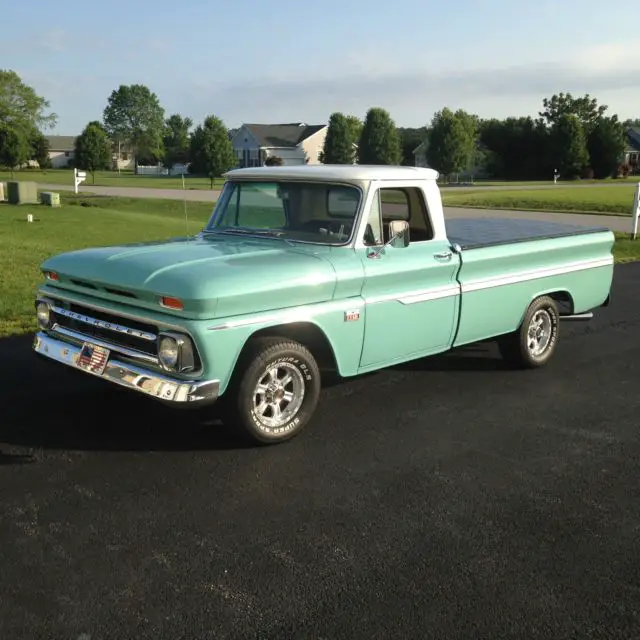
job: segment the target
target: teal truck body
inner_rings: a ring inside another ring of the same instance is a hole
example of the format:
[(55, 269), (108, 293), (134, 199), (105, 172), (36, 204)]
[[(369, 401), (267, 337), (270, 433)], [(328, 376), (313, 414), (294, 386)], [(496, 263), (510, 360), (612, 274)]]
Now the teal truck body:
[(78, 250), (50, 257), (41, 266), (45, 278), (35, 300), (39, 328), (33, 343), (36, 354), (171, 404), (204, 407), (216, 402), (227, 422), (260, 444), (278, 442), (296, 435), (309, 421), (318, 406), (323, 371), (332, 369), (345, 378), (481, 341), (496, 340), (505, 359), (516, 367), (540, 367), (555, 353), (561, 319), (588, 319), (596, 308), (608, 304), (613, 274), (613, 234), (610, 230), (518, 219), (474, 218), (445, 220), (436, 170), (412, 167), (307, 165), (237, 169), (227, 173), (224, 187), (205, 228), (195, 236), (156, 242)]

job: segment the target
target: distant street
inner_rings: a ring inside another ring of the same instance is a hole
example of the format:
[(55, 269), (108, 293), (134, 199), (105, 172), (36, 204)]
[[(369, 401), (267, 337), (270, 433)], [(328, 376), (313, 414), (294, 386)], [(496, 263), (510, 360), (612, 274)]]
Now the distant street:
[[(631, 216), (594, 215), (588, 214), (571, 214), (535, 211), (529, 212), (502, 210), (475, 209), (456, 207), (444, 207), (445, 216), (450, 218), (469, 217), (503, 217), (524, 218), (545, 221), (561, 221), (572, 224), (589, 226), (598, 225), (617, 231), (628, 232), (631, 228)], [(188, 190), (127, 187), (87, 186), (83, 184), (80, 191), (92, 193), (99, 195), (138, 198), (149, 198), (183, 200), (202, 202), (213, 202), (219, 198), (220, 190), (200, 190), (196, 189)], [(72, 185), (39, 184), (40, 188), (62, 191), (74, 190)], [(483, 190), (504, 190), (504, 187), (482, 187)], [(534, 185), (526, 189), (547, 189), (545, 185)], [(451, 191), (464, 191), (472, 188), (456, 187)], [(589, 185), (572, 185), (571, 188), (583, 188)], [(510, 189), (519, 189), (525, 187), (510, 187)], [(613, 188), (618, 185), (606, 185)]]

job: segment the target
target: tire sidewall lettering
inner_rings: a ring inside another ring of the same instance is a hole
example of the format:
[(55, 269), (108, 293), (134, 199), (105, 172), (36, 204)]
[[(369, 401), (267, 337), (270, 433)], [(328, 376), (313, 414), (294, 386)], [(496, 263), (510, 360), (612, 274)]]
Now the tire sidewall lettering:
[[(279, 427), (266, 427), (260, 420), (253, 408), (249, 411), (253, 424), (263, 433), (275, 436), (285, 434), (295, 430), (301, 421), (301, 417), (304, 413), (307, 396), (305, 392), (305, 397), (302, 402), (302, 404), (295, 416), (287, 423)], [(271, 360), (261, 368), (258, 378), (261, 378), (267, 370), (281, 363), (286, 363), (294, 365), (302, 375), (306, 383), (313, 382), (313, 376), (306, 362), (298, 356), (282, 356), (275, 359)]]

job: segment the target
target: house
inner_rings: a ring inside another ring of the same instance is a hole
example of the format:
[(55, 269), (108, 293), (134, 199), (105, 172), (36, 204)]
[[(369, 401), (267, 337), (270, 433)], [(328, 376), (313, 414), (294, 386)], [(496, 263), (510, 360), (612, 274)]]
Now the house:
[(418, 145), (413, 151), (414, 159), (414, 165), (417, 167), (430, 168), (427, 162), (426, 157), (426, 153), (427, 141), (425, 140)]
[(630, 164), (632, 172), (636, 171), (640, 165), (640, 127), (628, 127), (626, 131), (624, 155), (623, 164)]
[(284, 165), (320, 164), (319, 155), (323, 149), (328, 127), (324, 124), (314, 125), (299, 122), (282, 124), (244, 124), (232, 135), (232, 145), (240, 167), (249, 167), (262, 166), (268, 156), (277, 156), (282, 158)]
[(135, 168), (135, 156), (133, 148), (127, 142), (112, 141), (112, 170), (131, 170)]
[(45, 137), (49, 144), (49, 157), (52, 168), (68, 168), (69, 162), (73, 160), (75, 155), (75, 142), (76, 136), (60, 136), (54, 135)]

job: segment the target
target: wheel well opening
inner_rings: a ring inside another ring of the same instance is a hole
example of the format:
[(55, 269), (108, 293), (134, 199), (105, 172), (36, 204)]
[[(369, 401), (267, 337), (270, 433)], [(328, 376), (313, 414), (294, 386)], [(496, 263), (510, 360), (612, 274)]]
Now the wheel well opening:
[(323, 331), (313, 323), (305, 322), (293, 323), (273, 326), (262, 329), (251, 335), (246, 344), (245, 349), (254, 339), (269, 337), (278, 337), (293, 340), (305, 346), (311, 353), (321, 369), (337, 371), (337, 364), (332, 346)]
[(573, 314), (574, 310), (574, 302), (572, 296), (566, 291), (559, 291), (546, 294), (550, 297), (557, 303), (558, 307), (558, 313), (561, 315), (569, 315)]

